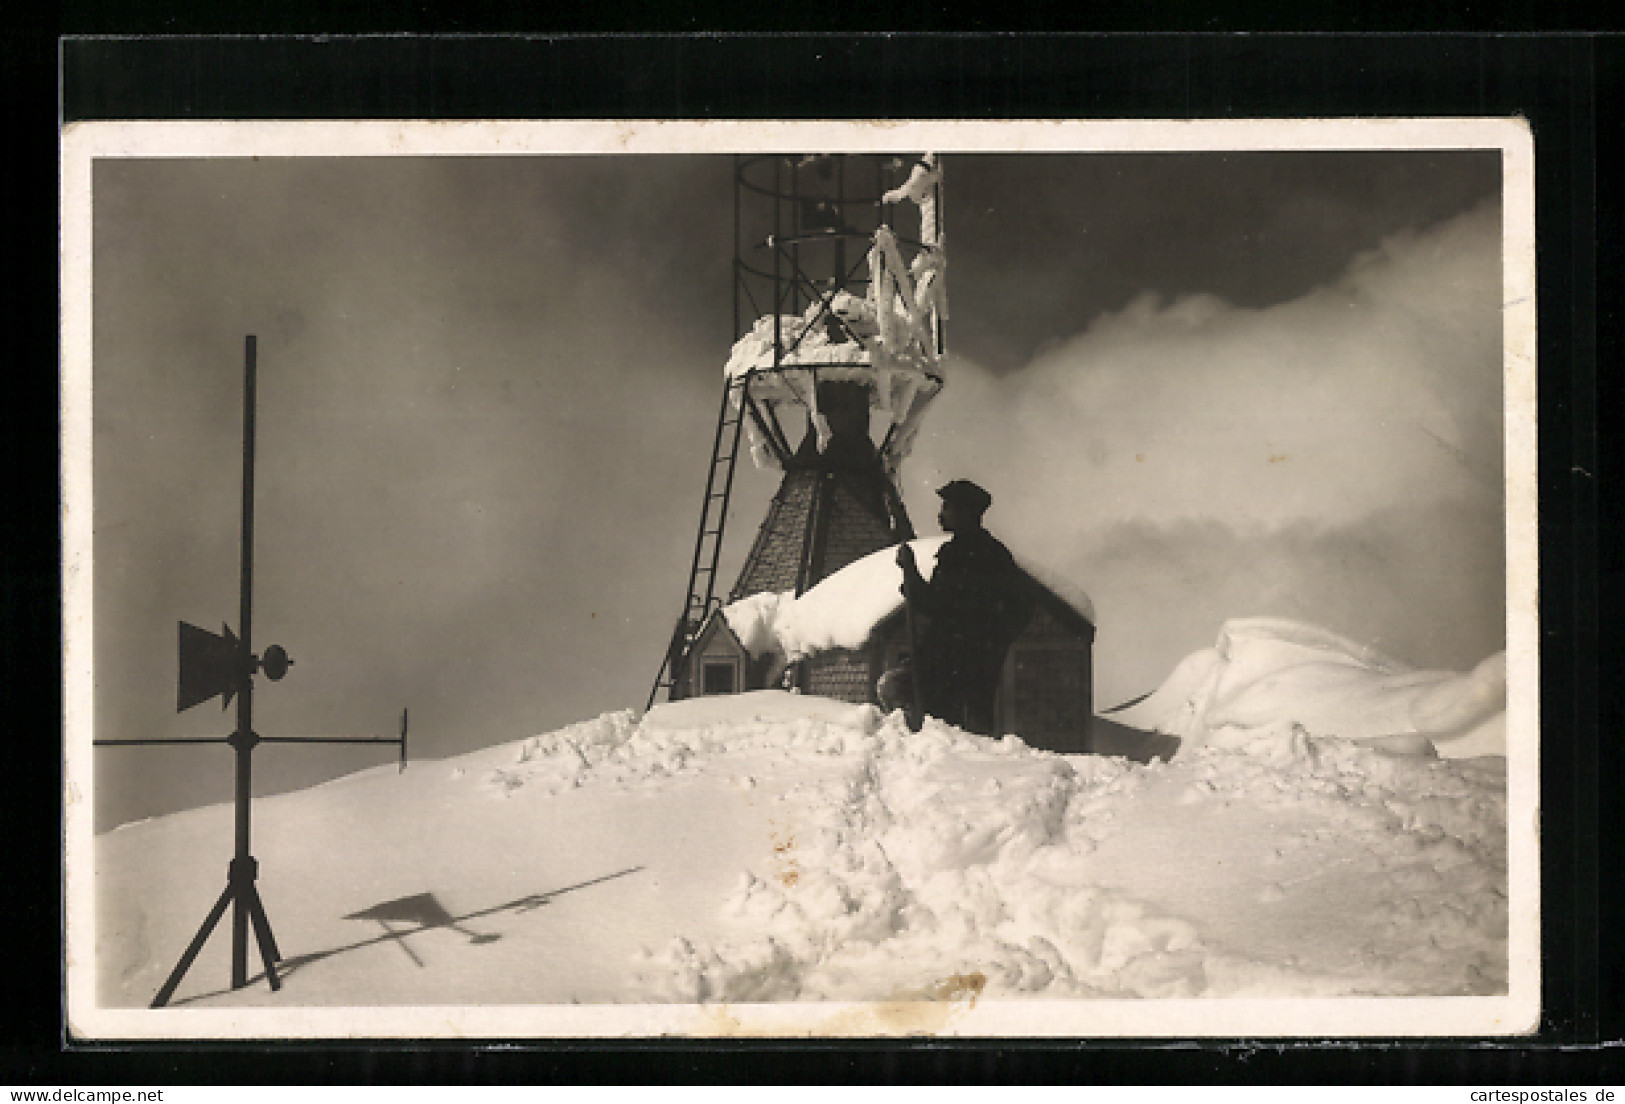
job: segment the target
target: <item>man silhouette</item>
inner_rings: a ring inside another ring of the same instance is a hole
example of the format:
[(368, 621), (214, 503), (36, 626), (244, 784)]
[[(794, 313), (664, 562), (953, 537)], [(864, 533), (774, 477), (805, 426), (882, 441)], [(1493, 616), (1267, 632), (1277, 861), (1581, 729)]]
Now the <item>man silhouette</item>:
[(925, 713), (974, 733), (994, 735), (994, 704), (1006, 652), (1032, 612), (1031, 589), (1007, 548), (982, 526), (982, 517), (992, 501), (988, 492), (968, 480), (956, 479), (937, 491), (942, 500), (938, 524), (953, 537), (939, 549), (930, 581), (920, 574), (911, 546), (900, 544), (896, 558), (904, 577), (902, 590), (915, 622), (916, 650), (907, 667), (887, 672), (877, 689), (882, 703), (887, 709), (913, 706), (914, 679), (918, 680), (919, 702)]

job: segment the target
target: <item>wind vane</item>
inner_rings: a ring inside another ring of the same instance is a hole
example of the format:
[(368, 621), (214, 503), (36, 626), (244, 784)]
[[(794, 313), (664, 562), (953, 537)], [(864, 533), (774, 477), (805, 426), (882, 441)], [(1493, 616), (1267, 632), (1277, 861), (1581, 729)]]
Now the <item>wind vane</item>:
[(245, 362), (240, 592), (240, 638), (224, 623), (220, 635), (184, 622), (178, 623), (178, 713), (220, 695), (223, 709), (237, 698), (237, 724), (230, 737), (93, 740), (94, 746), (227, 743), (236, 752), (235, 823), (235, 853), (228, 868), (228, 883), (150, 1007), (165, 1006), (229, 906), (233, 906), (231, 988), (247, 986), (247, 933), (251, 922), (271, 990), (282, 987), (275, 966), (282, 959), (256, 885), (258, 865), (250, 850), (250, 812), (252, 793), (252, 750), (260, 743), (383, 743), (399, 745), (401, 771), (406, 767), (408, 716), (403, 708), (399, 737), (357, 736), (259, 736), (252, 728), (253, 677), (258, 673), (279, 682), (294, 662), (282, 646), (273, 644), (256, 656), (252, 649), (252, 595), (257, 348), (255, 335), (245, 337)]

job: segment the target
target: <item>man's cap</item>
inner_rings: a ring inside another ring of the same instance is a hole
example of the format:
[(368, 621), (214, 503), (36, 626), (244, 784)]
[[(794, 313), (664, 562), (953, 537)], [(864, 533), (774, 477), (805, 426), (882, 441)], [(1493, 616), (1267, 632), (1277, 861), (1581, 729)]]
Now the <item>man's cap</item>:
[(963, 479), (956, 479), (938, 489), (936, 493), (946, 502), (965, 507), (979, 514), (986, 511), (992, 502), (992, 496), (985, 490), (973, 482)]

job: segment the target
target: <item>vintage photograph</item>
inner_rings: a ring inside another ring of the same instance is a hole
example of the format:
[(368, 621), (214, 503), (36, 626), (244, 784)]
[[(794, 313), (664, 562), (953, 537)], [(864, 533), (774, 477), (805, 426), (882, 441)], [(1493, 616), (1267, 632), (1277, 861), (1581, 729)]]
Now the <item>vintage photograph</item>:
[(77, 124), (63, 135), (63, 420), (68, 1028), (81, 1038), (306, 1037), (1519, 1035), (1540, 1015), (1532, 141), (1510, 119), (1287, 122), (949, 123)]

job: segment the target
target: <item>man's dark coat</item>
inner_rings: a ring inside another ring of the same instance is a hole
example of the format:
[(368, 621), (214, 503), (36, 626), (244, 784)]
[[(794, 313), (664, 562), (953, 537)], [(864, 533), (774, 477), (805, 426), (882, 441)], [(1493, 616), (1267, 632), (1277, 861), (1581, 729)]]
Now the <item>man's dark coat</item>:
[(926, 713), (977, 733), (992, 735), (994, 705), (1005, 654), (1031, 614), (1035, 597), (1027, 577), (1016, 565), (1007, 547), (980, 526), (955, 535), (939, 549), (931, 580), (924, 580), (917, 571), (905, 571), (904, 593), (912, 605), (917, 622), (919, 656), (913, 661)]

